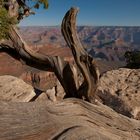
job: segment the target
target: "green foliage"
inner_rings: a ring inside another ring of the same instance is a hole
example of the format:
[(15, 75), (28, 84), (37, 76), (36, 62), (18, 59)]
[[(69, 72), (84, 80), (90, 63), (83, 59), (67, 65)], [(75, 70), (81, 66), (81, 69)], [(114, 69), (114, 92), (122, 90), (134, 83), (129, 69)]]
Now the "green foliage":
[(2, 8), (0, 8), (0, 39), (5, 38), (9, 37), (8, 36), (8, 32), (10, 24), (10, 20), (7, 15), (8, 15), (6, 9)]
[(140, 68), (140, 51), (127, 51), (124, 56), (125, 56), (127, 63), (127, 67), (130, 68), (136, 68), (134, 69)]
[(37, 0), (36, 5), (35, 3), (34, 8), (39, 9), (40, 5), (43, 5), (44, 9), (47, 9), (49, 5), (48, 2), (48, 0)]
[(1, 7), (0, 10), (0, 40), (4, 38), (8, 38), (8, 32), (10, 28), (10, 26), (16, 23), (16, 20), (13, 18), (11, 18), (9, 17), (6, 9)]
[[(9, 8), (5, 8), (4, 1), (7, 1), (5, 0), (0, 0), (0, 40), (6, 38), (8, 38), (8, 33), (11, 25), (16, 24), (19, 22), (20, 22), (21, 18), (22, 20), (24, 15), (27, 16), (29, 16), (31, 14), (30, 11), (29, 11), (31, 9), (28, 7), (28, 5), (25, 6), (26, 3), (22, 3), (23, 1), (21, 2), (19, 2), (19, 15), (13, 18), (12, 16), (12, 18), (8, 16), (8, 12), (7, 9)], [(34, 8), (35, 8), (39, 9), (40, 5), (43, 5), (46, 10), (48, 7), (48, 0), (29, 0), (35, 3)], [(30, 9), (29, 10), (28, 10), (27, 8), (29, 8)], [(25, 1), (26, 2), (26, 0)]]

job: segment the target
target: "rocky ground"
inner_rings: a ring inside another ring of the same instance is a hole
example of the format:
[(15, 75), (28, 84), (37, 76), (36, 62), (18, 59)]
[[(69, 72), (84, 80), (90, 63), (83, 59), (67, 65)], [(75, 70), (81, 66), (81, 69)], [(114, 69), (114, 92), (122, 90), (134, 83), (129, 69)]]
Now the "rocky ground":
[(34, 90), (31, 86), (22, 81), (22, 80), (12, 76), (0, 76), (0, 125), (0, 139), (5, 140), (13, 139), (15, 140), (24, 139), (28, 140), (65, 139), (82, 140), (80, 139), (111, 140), (140, 140), (140, 101), (140, 69), (128, 69), (120, 68), (120, 69), (108, 71), (103, 74), (100, 79), (97, 90), (97, 94), (103, 102), (97, 102), (97, 106), (78, 99), (67, 99), (63, 100), (64, 90), (58, 82), (53, 88), (48, 90), (44, 92)]

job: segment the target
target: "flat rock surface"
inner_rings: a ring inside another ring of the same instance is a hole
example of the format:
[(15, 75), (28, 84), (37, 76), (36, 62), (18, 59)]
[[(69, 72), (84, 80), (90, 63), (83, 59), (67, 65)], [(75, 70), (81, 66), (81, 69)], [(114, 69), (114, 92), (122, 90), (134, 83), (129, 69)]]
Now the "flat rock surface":
[(103, 75), (100, 79), (97, 91), (97, 93), (99, 96), (103, 101), (103, 103), (109, 106), (118, 112), (125, 115), (136, 119), (140, 119), (140, 69), (133, 69), (119, 68), (121, 69), (109, 71), (103, 74)]
[(69, 140), (140, 140), (140, 121), (129, 118), (119, 114), (114, 111), (108, 107), (104, 105), (99, 105), (99, 106), (91, 104), (81, 100), (75, 99), (66, 99), (66, 100), (59, 102), (51, 104), (47, 104), (47, 102), (35, 102), (23, 103), (15, 102), (17, 103), (9, 102), (0, 102), (0, 140), (60, 140), (64, 139)]
[(22, 80), (12, 76), (6, 75), (4, 76), (0, 76), (0, 100), (2, 101), (6, 101), (21, 102), (28, 102), (36, 95), (34, 91), (33, 87), (27, 84)]

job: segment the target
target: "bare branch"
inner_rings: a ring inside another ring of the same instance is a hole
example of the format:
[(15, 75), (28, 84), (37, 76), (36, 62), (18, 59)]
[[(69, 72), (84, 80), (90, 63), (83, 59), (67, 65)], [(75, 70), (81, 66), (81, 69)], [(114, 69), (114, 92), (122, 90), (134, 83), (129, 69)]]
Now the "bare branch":
[(77, 66), (82, 74), (84, 78), (84, 82), (83, 83), (79, 89), (77, 89), (77, 78), (70, 64), (58, 56), (53, 57), (45, 55), (40, 54), (31, 50), (28, 46), (22, 39), (16, 27), (12, 26), (9, 32), (9, 39), (6, 43), (2, 42), (0, 44), (1, 50), (6, 52), (18, 60), (25, 63), (25, 64), (38, 69), (48, 71), (53, 71), (57, 77), (64, 89), (66, 93), (66, 97), (80, 97), (80, 98), (84, 97), (86, 100), (91, 102), (94, 101), (95, 97), (94, 97), (98, 80), (99, 75), (98, 74), (98, 70), (95, 64), (93, 59), (84, 49), (78, 37), (76, 30), (76, 17), (78, 10), (77, 8), (71, 8), (66, 14), (63, 20), (61, 28), (63, 34), (66, 41), (68, 45), (71, 49)]
[(64, 60), (64, 59), (58, 56), (54, 56), (54, 57), (41, 54), (37, 53), (30, 49), (26, 43), (24, 42), (15, 26), (12, 26), (12, 27), (9, 33), (9, 40), (3, 40), (0, 42), (0, 46), (1, 50), (2, 51), (6, 52), (16, 59), (20, 61), (25, 64), (38, 69), (41, 70), (50, 71), (54, 72), (64, 89), (66, 93), (66, 97), (75, 97), (77, 91), (75, 82), (73, 74), (73, 72), (69, 63), (65, 61)]
[(85, 90), (83, 91), (82, 96), (83, 96), (89, 101), (93, 100), (93, 97), (95, 93), (96, 89), (96, 85), (98, 81), (98, 71), (96, 65), (92, 62), (94, 62), (92, 57), (85, 51), (78, 37), (78, 35), (76, 31), (76, 16), (78, 12), (78, 8), (71, 8), (66, 14), (62, 22), (61, 29), (62, 29), (62, 33), (67, 43), (70, 48), (75, 59), (76, 63), (82, 74), (85, 80), (83, 85), (82, 86)]

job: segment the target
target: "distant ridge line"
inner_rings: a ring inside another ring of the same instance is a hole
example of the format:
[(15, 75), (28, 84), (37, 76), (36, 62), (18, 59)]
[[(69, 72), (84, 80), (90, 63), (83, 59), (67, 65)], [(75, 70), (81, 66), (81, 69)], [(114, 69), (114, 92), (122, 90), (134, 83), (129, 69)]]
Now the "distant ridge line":
[[(108, 28), (106, 27), (110, 28), (108, 27), (119, 28), (140, 28), (140, 26), (112, 26), (114, 25), (110, 26), (107, 25), (103, 26), (98, 26), (90, 25), (92, 26), (88, 25), (79, 25), (76, 27), (100, 27), (104, 28), (102, 27)], [(18, 26), (21, 27), (36, 27), (34, 28), (40, 27), (45, 28), (43, 27), (55, 28), (53, 27), (57, 28), (55, 27), (59, 28), (62, 27), (60, 25), (48, 26), (50, 25), (41, 26), (43, 25), (38, 26), (40, 25), (35, 25), (33, 26)]]

